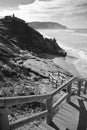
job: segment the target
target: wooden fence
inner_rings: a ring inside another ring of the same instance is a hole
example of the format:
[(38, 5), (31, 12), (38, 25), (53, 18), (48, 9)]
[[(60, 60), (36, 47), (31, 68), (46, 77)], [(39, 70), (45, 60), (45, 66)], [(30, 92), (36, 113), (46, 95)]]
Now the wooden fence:
[[(61, 103), (62, 102), (66, 99), (67, 102), (70, 102), (71, 98), (71, 96), (72, 92), (77, 92), (78, 95), (80, 95), (82, 82), (84, 81), (85, 82), (84, 87), (84, 94), (86, 94), (87, 85), (87, 81), (85, 79), (81, 79), (74, 77), (70, 78), (66, 83), (64, 83), (59, 87), (55, 90), (49, 94), (43, 95), (26, 96), (10, 97), (4, 97), (0, 98), (0, 130), (12, 130), (21, 126), (29, 122), (31, 122), (42, 117), (48, 117), (46, 118), (47, 120), (47, 124), (50, 124), (52, 120), (53, 116), (53, 113), (55, 110)], [(29, 117), (25, 117), (21, 119), (17, 120), (12, 123), (9, 123), (8, 117), (7, 108), (14, 105), (23, 104), (38, 101), (43, 101), (41, 100), (46, 100), (46, 110), (39, 113), (33, 115)], [(57, 94), (62, 90), (64, 89), (65, 87), (67, 90), (67, 91), (57, 102), (53, 104), (53, 97)], [(57, 85), (57, 80), (53, 77), (55, 76), (49, 75), (49, 78), (53, 80), (51, 81)], [(76, 88), (72, 91), (72, 84), (74, 82), (76, 82), (77, 80), (77, 88)]]

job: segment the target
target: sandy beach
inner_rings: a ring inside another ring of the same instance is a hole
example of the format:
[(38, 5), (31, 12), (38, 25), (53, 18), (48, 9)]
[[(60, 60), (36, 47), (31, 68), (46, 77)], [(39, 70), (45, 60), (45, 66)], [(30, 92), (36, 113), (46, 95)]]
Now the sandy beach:
[(69, 61), (71, 60), (67, 57), (65, 58), (54, 58), (53, 61), (57, 66), (62, 68), (66, 71), (71, 73), (73, 76), (78, 76), (76, 77), (81, 76), (81, 74), (76, 68), (72, 62)]

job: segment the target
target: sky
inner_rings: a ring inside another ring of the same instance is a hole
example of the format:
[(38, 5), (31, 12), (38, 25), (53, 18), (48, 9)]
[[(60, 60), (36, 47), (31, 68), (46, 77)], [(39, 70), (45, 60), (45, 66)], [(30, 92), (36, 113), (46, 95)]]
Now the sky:
[(87, 28), (87, 0), (0, 0), (0, 16), (11, 15), (14, 13), (15, 15), (16, 16), (23, 19), (27, 22), (36, 21), (41, 21), (48, 22), (46, 21), (56, 22), (67, 26), (71, 28)]

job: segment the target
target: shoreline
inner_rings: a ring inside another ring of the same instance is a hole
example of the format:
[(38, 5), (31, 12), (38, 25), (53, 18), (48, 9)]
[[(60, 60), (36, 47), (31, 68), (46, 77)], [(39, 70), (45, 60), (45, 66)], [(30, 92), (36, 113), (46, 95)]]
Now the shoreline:
[(65, 59), (64, 58), (60, 58), (56, 57), (58, 58), (54, 60), (54, 62), (57, 66), (62, 68), (76, 76), (80, 75), (81, 76), (85, 78), (87, 78), (87, 68), (86, 70), (87, 63), (86, 58), (87, 58), (86, 54), (87, 42), (87, 36), (82, 35), (81, 36), (79, 32), (77, 36), (75, 31), (75, 33), (71, 31), (71, 32), (68, 30), (53, 30), (49, 32), (48, 30), (40, 30), (38, 31), (44, 35), (44, 36), (51, 37), (55, 37), (57, 40), (57, 42), (60, 46), (61, 47), (65, 50), (67, 51), (67, 55)]
[(77, 77), (80, 76), (82, 77), (82, 75), (77, 69), (74, 64), (75, 63), (70, 62), (70, 59), (68, 57), (64, 58), (60, 57), (57, 57), (53, 59), (54, 64), (67, 72), (71, 73), (72, 75)]

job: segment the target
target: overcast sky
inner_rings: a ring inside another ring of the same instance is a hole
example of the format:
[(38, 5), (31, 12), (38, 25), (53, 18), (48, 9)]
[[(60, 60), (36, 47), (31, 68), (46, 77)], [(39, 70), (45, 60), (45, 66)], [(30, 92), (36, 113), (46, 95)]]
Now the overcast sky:
[(27, 21), (27, 22), (32, 21), (49, 21), (58, 22), (62, 24), (66, 25), (70, 27), (86, 27), (87, 29), (87, 0), (0, 0), (0, 16), (11, 15), (14, 13), (16, 16), (21, 18)]

